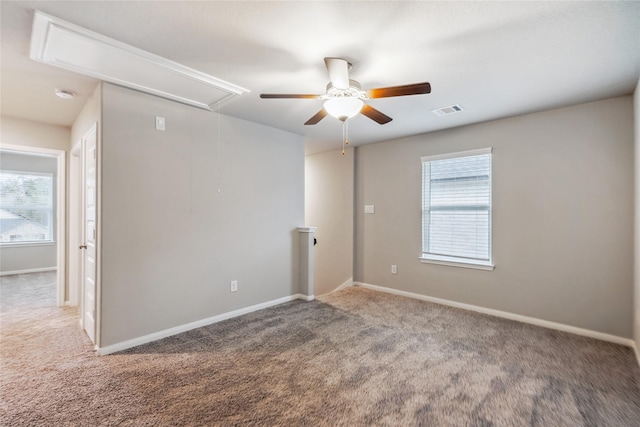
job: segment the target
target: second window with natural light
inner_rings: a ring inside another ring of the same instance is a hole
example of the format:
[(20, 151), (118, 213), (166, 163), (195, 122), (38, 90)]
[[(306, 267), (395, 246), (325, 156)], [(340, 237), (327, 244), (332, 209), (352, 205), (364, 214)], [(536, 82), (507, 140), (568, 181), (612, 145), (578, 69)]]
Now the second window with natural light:
[(421, 261), (429, 263), (435, 263), (482, 269), (493, 269), (491, 250), (491, 193), (491, 148), (477, 150), (422, 157), (422, 250)]
[(15, 244), (32, 244), (53, 243), (53, 175), (30, 172), (0, 171), (0, 226), (1, 232), (0, 245)]

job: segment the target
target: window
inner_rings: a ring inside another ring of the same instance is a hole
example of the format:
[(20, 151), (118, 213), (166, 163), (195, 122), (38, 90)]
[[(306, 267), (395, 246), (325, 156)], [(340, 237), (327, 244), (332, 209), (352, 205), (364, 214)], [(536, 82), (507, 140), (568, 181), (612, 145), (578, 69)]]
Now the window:
[(0, 243), (27, 243), (53, 242), (53, 175), (23, 172), (17, 172), (1, 171), (0, 176)]
[(427, 262), (465, 266), (484, 269), (492, 269), (491, 246), (491, 148), (479, 150), (426, 157), (422, 157), (423, 182), (422, 231), (422, 261)]

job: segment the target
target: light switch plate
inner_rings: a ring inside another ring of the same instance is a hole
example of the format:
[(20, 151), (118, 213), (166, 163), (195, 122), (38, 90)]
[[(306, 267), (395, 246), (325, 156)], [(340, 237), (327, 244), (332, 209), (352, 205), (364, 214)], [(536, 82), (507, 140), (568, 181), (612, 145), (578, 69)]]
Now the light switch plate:
[(165, 119), (164, 117), (156, 116), (155, 119), (155, 126), (157, 130), (164, 131), (165, 129)]

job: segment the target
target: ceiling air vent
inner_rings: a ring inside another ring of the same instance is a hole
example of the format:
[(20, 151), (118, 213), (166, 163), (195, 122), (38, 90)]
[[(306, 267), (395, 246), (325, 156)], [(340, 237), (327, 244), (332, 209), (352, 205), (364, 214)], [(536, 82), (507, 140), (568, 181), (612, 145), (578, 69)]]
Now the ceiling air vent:
[(450, 106), (439, 108), (441, 109), (432, 110), (432, 112), (438, 116), (445, 116), (464, 111), (462, 107), (459, 105), (455, 104)]

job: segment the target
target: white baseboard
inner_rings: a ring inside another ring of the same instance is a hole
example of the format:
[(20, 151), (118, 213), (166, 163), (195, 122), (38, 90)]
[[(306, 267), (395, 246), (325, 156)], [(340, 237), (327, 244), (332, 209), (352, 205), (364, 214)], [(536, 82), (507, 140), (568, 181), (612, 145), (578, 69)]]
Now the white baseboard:
[(39, 272), (56, 271), (57, 267), (53, 266), (55, 267), (38, 268), (22, 270), (6, 271), (0, 272), (0, 276), (4, 276), (22, 274), (35, 273)]
[[(535, 318), (487, 308), (428, 296), (360, 282), (354, 282), (350, 279), (338, 287), (335, 291), (352, 286), (357, 286), (373, 290), (411, 298), (481, 313), (565, 332), (597, 339), (631, 347), (634, 351), (640, 367), (640, 351), (633, 340), (608, 334)], [(101, 348), (95, 347), (98, 355), (106, 355), (134, 347), (194, 329), (267, 308), (298, 299), (306, 301), (314, 301), (314, 295), (295, 294), (236, 310), (161, 331)]]
[(313, 300), (314, 296), (308, 296), (300, 294), (296, 294), (284, 297), (247, 307), (225, 313), (168, 329), (143, 336), (115, 344), (104, 347), (95, 347), (98, 355), (106, 355), (134, 347), (201, 327), (207, 326), (225, 320), (281, 304), (298, 299), (309, 301)]
[[(354, 286), (358, 286), (369, 289), (393, 294), (458, 308), (516, 321), (583, 336), (635, 348), (635, 344), (633, 340), (626, 338), (572, 326), (540, 319), (483, 307), (423, 295), (370, 284), (359, 282), (354, 282)], [(638, 355), (636, 350), (636, 356)]]
[(346, 288), (354, 285), (353, 277), (350, 278), (338, 287), (332, 291), (330, 292), (335, 292)]
[(293, 299), (298, 299), (303, 300), (309, 302), (309, 301), (313, 301), (315, 298), (315, 296), (313, 295), (307, 295), (299, 294), (295, 294), (294, 296), (293, 294)]

